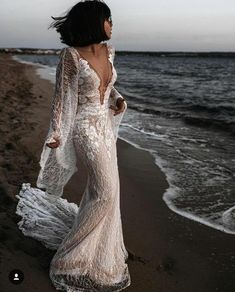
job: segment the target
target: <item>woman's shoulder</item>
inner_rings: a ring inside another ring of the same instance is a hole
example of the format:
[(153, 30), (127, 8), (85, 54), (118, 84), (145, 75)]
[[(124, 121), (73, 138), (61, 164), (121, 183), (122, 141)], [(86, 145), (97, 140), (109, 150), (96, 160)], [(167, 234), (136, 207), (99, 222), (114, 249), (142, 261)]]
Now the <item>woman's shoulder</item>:
[(107, 43), (108, 48), (113, 51), (115, 51), (115, 48), (113, 44), (109, 43)]
[(114, 45), (113, 45), (109, 43), (107, 43), (107, 46), (109, 51), (113, 57), (114, 59), (115, 53), (115, 49)]
[(74, 52), (73, 47), (68, 46), (68, 47), (61, 48), (59, 55), (60, 53), (60, 55), (65, 54), (73, 54)]
[(67, 56), (71, 55), (71, 52), (70, 47), (63, 47), (65, 48), (61, 48), (59, 52), (59, 54), (58, 54), (61, 59), (65, 59), (69, 57)]
[(76, 63), (76, 65), (78, 64), (78, 60), (77, 56), (76, 51), (73, 47), (67, 46), (69, 47), (65, 47), (61, 49), (59, 54), (60, 58), (61, 58), (68, 61), (69, 62), (74, 61), (72, 62)]

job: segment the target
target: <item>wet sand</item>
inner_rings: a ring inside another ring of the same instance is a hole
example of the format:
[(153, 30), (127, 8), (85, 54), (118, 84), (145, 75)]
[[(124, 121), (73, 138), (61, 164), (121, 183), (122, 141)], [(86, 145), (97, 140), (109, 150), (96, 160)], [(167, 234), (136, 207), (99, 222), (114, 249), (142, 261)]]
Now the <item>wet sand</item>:
[[(121, 210), (125, 245), (130, 252), (128, 263), (132, 284), (124, 291), (143, 292), (210, 292), (214, 291), (229, 292), (235, 292), (235, 236), (226, 234), (176, 214), (168, 208), (162, 199), (163, 194), (168, 186), (165, 176), (155, 164), (151, 155), (145, 151), (138, 149), (118, 138), (117, 146), (121, 193)], [(51, 97), (55, 86), (48, 81), (40, 78), (36, 74), (36, 66), (15, 62), (8, 54), (0, 54), (0, 135), (0, 214), (1, 218), (0, 233), (0, 292), (9, 292), (56, 291), (49, 279), (49, 264), (55, 252), (45, 248), (41, 243), (23, 235), (16, 225), (21, 218), (14, 213), (18, 201), (15, 197), (23, 182), (29, 182), (35, 188), (39, 167), (39, 160), (43, 144), (49, 126)], [(80, 165), (77, 171), (64, 189), (64, 197), (70, 201), (79, 204), (86, 182), (86, 174)], [(8, 278), (8, 273), (15, 268), (23, 271), (25, 279), (20, 285), (13, 285)]]

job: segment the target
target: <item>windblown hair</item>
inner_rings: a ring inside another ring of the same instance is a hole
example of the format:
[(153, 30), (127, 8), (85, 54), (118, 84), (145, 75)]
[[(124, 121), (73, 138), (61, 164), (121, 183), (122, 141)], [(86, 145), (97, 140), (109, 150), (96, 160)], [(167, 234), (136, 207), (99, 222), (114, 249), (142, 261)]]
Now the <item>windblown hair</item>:
[(56, 28), (56, 31), (60, 34), (60, 38), (61, 42), (69, 46), (84, 46), (89, 45), (95, 43), (99, 43), (109, 39), (105, 32), (104, 27), (104, 21), (108, 19), (111, 15), (110, 8), (101, 0), (83, 0), (74, 5), (66, 14), (65, 16), (55, 17), (51, 16), (54, 20), (48, 28)]

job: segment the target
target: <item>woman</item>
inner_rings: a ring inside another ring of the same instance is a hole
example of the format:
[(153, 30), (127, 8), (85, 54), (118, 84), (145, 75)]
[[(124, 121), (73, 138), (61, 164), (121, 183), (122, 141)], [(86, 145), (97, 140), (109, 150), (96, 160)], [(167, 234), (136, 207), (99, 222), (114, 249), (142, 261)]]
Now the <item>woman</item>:
[[(32, 188), (29, 183), (23, 183), (21, 191), (17, 196), (19, 200), (16, 213), (22, 216), (22, 220), (17, 224), (24, 234), (41, 241), (46, 247), (57, 250), (50, 264), (50, 278), (56, 289), (70, 291), (121, 291), (132, 283), (126, 262), (128, 255), (123, 239), (120, 209), (120, 194), (116, 147), (119, 126), (127, 105), (124, 99), (113, 86), (117, 76), (113, 63), (114, 57), (114, 47), (102, 42), (111, 38), (112, 28), (112, 22), (110, 8), (102, 1), (82, 1), (73, 6), (66, 16), (57, 18), (53, 25), (61, 35), (61, 41), (69, 46), (62, 49), (56, 72), (56, 83), (52, 106), (50, 125), (41, 156), (40, 163), (41, 168), (37, 180), (37, 188)], [(88, 177), (86, 188), (79, 206), (59, 197), (63, 196), (63, 188), (77, 169), (76, 164), (80, 159), (87, 169)]]

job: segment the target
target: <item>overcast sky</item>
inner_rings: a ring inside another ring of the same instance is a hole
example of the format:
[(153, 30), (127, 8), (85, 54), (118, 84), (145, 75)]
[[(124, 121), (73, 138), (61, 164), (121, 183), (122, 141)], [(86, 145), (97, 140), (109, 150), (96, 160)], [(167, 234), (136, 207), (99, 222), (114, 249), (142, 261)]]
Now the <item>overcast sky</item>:
[[(114, 24), (112, 38), (109, 42), (113, 44), (117, 50), (130, 50), (139, 51), (143, 50), (158, 51), (235, 51), (235, 0), (143, 0), (107, 0), (106, 2), (111, 10)], [(48, 29), (49, 24), (53, 21), (51, 16), (60, 16), (79, 1), (59, 0), (1, 0), (0, 21), (1, 36), (0, 41), (0, 47), (20, 47), (43, 48), (55, 48), (59, 49), (67, 45), (60, 43), (59, 34), (53, 29)]]

